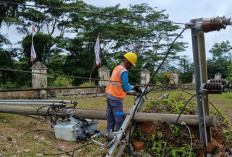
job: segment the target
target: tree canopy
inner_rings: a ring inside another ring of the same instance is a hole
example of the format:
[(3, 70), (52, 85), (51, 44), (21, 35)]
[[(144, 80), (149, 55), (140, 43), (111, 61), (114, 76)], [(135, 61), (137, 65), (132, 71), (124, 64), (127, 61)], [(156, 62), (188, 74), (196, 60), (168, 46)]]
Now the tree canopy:
[(221, 43), (217, 43), (217, 41), (209, 51), (211, 54), (212, 52), (212, 59), (208, 59), (207, 64), (209, 78), (214, 78), (214, 75), (219, 72), (220, 73), (222, 74), (222, 78), (226, 78), (230, 76), (231, 71), (229, 67), (231, 65), (232, 61), (232, 57), (231, 53), (232, 51), (232, 47), (229, 41), (222, 41)]
[[(123, 54), (129, 51), (135, 52), (138, 56), (137, 66), (131, 69), (129, 75), (131, 82), (139, 82), (139, 72), (145, 68), (153, 72), (165, 55), (168, 48), (176, 36), (179, 29), (179, 25), (174, 25), (169, 19), (169, 17), (165, 10), (161, 10), (151, 7), (147, 4), (142, 4), (132, 5), (127, 8), (122, 8), (119, 4), (109, 7), (97, 7), (86, 3), (82, 1), (68, 0), (37, 0), (33, 1), (25, 0), (16, 0), (12, 1), (8, 0), (0, 4), (1, 9), (0, 14), (0, 27), (4, 25), (10, 26), (14, 26), (23, 37), (19, 43), (21, 47), (16, 49), (12, 48), (3, 48), (3, 45), (12, 44), (5, 36), (0, 34), (0, 66), (12, 69), (29, 70), (32, 65), (30, 61), (30, 54), (32, 41), (31, 26), (34, 25), (37, 32), (34, 37), (33, 41), (37, 57), (35, 61), (39, 61), (43, 63), (47, 66), (50, 73), (80, 76), (88, 78), (93, 77), (98, 78), (97, 69), (94, 64), (95, 59), (94, 48), (97, 36), (100, 35), (100, 49), (101, 65), (107, 65), (111, 70), (123, 60)], [(178, 53), (184, 51), (187, 43), (181, 42), (175, 42), (168, 58), (169, 61), (176, 59), (180, 62), (178, 71), (183, 74), (182, 82), (189, 82), (193, 71), (191, 64), (186, 57), (180, 58)], [(230, 52), (231, 48), (230, 43), (227, 41), (222, 43), (216, 43), (210, 51), (213, 55), (213, 60), (207, 62), (210, 66), (216, 62), (215, 59), (219, 60), (227, 56), (231, 56)], [(5, 84), (13, 79), (12, 87), (22, 87), (23, 83), (30, 88), (31, 79), (29, 75), (22, 76), (22, 79), (15, 79), (16, 75), (9, 72), (4, 72), (8, 74), (0, 78), (1, 83)], [(72, 85), (78, 85), (86, 80), (75, 79), (71, 80)], [(174, 69), (167, 62), (163, 70)], [(57, 79), (54, 77), (48, 77), (51, 84)], [(212, 69), (217, 70), (213, 67)]]

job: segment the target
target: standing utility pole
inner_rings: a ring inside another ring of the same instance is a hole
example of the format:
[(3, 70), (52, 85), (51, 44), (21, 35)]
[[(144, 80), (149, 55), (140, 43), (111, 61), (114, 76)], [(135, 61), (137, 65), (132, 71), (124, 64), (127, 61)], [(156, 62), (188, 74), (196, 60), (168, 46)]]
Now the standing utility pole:
[(208, 79), (207, 76), (207, 68), (205, 50), (205, 45), (204, 32), (208, 32), (217, 30), (218, 31), (223, 28), (225, 30), (226, 26), (231, 24), (229, 19), (224, 18), (226, 17), (215, 17), (217, 18), (204, 19), (202, 18), (190, 20), (194, 27), (191, 28), (192, 36), (193, 57), (194, 61), (194, 69), (196, 88), (196, 93), (198, 93), (197, 98), (197, 102), (199, 118), (199, 123), (200, 139), (203, 144), (204, 147), (207, 147), (207, 142), (211, 142), (211, 131), (210, 127), (206, 127), (205, 118), (205, 116), (210, 114), (209, 110), (208, 99), (208, 94), (204, 92), (202, 92), (201, 87), (202, 89), (202, 84), (206, 83)]

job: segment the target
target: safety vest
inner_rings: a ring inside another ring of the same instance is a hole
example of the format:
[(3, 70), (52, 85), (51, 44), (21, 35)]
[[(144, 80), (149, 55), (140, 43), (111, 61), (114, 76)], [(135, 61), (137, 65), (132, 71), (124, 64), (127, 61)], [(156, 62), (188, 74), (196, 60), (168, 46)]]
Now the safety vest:
[[(121, 81), (121, 75), (124, 71), (128, 71), (127, 70), (124, 66), (120, 65), (119, 65), (115, 67), (112, 74), (109, 82), (106, 89), (106, 93), (107, 93), (117, 98), (124, 99), (125, 99), (126, 93), (123, 89)], [(117, 82), (112, 82), (112, 81), (116, 81)]]

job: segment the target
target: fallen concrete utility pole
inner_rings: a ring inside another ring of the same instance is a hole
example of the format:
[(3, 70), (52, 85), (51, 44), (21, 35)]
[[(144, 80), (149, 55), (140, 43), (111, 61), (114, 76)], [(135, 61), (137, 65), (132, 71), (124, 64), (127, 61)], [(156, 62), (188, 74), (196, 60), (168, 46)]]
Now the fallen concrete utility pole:
[[(0, 105), (0, 113), (10, 113), (15, 114), (32, 115), (36, 115), (45, 116), (51, 114), (49, 115), (53, 114), (48, 112), (48, 108), (44, 108), (26, 107), (18, 106)], [(169, 123), (173, 123), (177, 120), (178, 114), (170, 114), (152, 113), (148, 113), (136, 112), (134, 118), (135, 122), (144, 122), (163, 121)], [(78, 116), (84, 118), (91, 119), (106, 120), (106, 112), (101, 110), (87, 110), (79, 109), (71, 110), (73, 109), (68, 109), (62, 110), (62, 109), (58, 111), (55, 111), (60, 114), (67, 115), (71, 113), (75, 116)], [(198, 115), (181, 115), (180, 120), (179, 118), (178, 124), (179, 124), (184, 121), (187, 125), (191, 125), (195, 126), (199, 124), (198, 121)], [(209, 126), (215, 126), (216, 124), (216, 118), (213, 116), (206, 116), (206, 125)], [(125, 113), (126, 116), (129, 113)]]

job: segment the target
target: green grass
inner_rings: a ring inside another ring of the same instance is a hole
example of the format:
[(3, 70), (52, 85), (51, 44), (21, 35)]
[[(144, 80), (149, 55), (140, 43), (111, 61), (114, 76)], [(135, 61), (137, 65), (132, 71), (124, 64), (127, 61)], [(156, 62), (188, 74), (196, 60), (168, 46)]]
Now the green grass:
[(232, 106), (232, 93), (226, 92), (228, 93), (224, 93), (220, 95), (210, 95), (209, 97), (209, 101), (216, 105), (217, 107), (222, 113), (227, 115), (230, 114)]
[[(67, 151), (71, 150), (87, 142), (85, 141), (82, 143), (78, 143), (59, 140), (55, 139), (53, 134), (50, 132), (53, 132), (49, 125), (24, 116), (8, 114), (0, 113), (0, 156), (12, 156), (14, 155), (22, 157), (36, 156), (40, 156), (44, 153), (60, 153), (59, 149)], [(209, 99), (217, 108), (223, 115), (229, 118), (230, 123), (232, 123), (232, 118), (231, 114), (232, 106), (232, 93), (227, 93), (219, 95), (210, 95)], [(83, 109), (106, 110), (107, 105), (106, 102), (106, 97), (94, 97), (92, 98), (82, 98), (74, 99), (68, 98), (66, 99), (74, 100), (78, 102), (77, 108)], [(104, 156), (107, 150), (101, 148), (97, 145), (90, 145), (80, 150), (75, 153), (76, 156)], [(148, 98), (144, 105), (148, 104), (151, 102), (150, 98), (157, 99), (166, 92), (171, 96), (174, 96), (181, 92), (186, 99), (192, 96), (179, 91), (167, 90), (169, 91), (161, 91), (153, 92), (148, 94)], [(130, 110), (130, 108), (134, 103), (134, 96), (127, 96), (124, 102), (124, 110), (126, 111)], [(99, 121), (99, 129), (106, 129), (106, 121)], [(31, 132), (26, 135), (26, 132), (36, 129), (43, 129), (49, 131)], [(187, 91), (193, 94), (196, 92), (193, 90), (189, 90)], [(216, 111), (210, 106), (211, 113)], [(196, 102), (196, 97), (191, 101)]]

